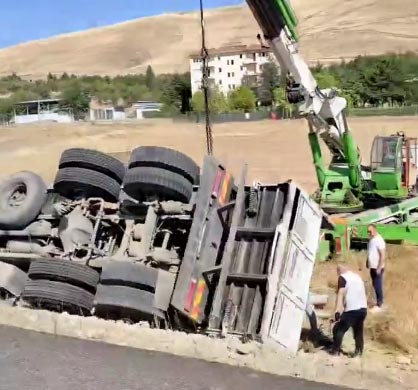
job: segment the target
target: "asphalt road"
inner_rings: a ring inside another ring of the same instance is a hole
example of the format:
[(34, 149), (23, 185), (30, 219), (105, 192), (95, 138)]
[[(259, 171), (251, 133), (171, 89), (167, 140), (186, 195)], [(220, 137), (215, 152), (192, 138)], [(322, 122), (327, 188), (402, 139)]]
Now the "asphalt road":
[(10, 328), (0, 327), (0, 390), (19, 390), (23, 389), (38, 390), (157, 390), (173, 389), (178, 390), (263, 390), (339, 390), (337, 387), (313, 383), (291, 378), (277, 377), (243, 369), (162, 354), (103, 344), (46, 335)]

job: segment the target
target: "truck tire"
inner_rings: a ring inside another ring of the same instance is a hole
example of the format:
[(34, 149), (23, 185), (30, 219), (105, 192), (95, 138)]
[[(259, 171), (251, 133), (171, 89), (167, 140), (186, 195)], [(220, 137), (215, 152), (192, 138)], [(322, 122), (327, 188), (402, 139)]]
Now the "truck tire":
[(94, 295), (81, 288), (64, 283), (55, 281), (41, 280), (28, 280), (24, 288), (21, 298), (33, 306), (60, 312), (65, 311), (69, 312), (71, 314), (79, 314), (81, 313), (85, 315), (90, 313), (93, 307)]
[(130, 159), (128, 167), (130, 168), (143, 167), (148, 167), (161, 168), (181, 175), (193, 184), (198, 184), (200, 171), (199, 167), (191, 158), (184, 154), (175, 150), (163, 147), (147, 146), (142, 146), (133, 150)]
[(106, 264), (102, 267), (102, 271), (100, 275), (100, 283), (103, 285), (114, 285), (131, 287), (154, 293), (158, 278), (158, 270), (141, 264), (136, 264), (128, 262), (117, 261)]
[(66, 260), (52, 259), (38, 259), (32, 261), (28, 273), (29, 278), (32, 280), (40, 280), (38, 279), (53, 281), (63, 282), (85, 289), (93, 294), (96, 290), (99, 279), (99, 273), (91, 268), (87, 266)]
[(24, 171), (13, 175), (3, 181), (0, 185), (0, 229), (7, 230), (19, 230), (23, 229), (36, 219), (46, 201), (47, 195), (47, 186), (39, 175), (31, 172)]
[(16, 297), (20, 296), (24, 288), (25, 284), (27, 280), (27, 274), (20, 269), (13, 265), (4, 262), (0, 262), (0, 289), (2, 293), (6, 293), (6, 295), (10, 295)]
[(122, 286), (111, 286), (99, 284), (97, 290), (94, 300), (95, 314), (99, 317), (114, 319), (129, 318), (135, 321), (148, 320), (152, 320), (154, 316), (164, 319), (165, 317), (163, 312), (154, 308), (153, 304), (154, 298), (154, 294), (150, 292), (130, 287)]
[(191, 183), (187, 179), (180, 175), (160, 168), (144, 167), (136, 167), (128, 170), (124, 180), (123, 188), (126, 193), (133, 198), (139, 201), (144, 201), (151, 198), (157, 198), (161, 201), (165, 200), (180, 201), (178, 202), (188, 203), (192, 195), (193, 187)]
[(103, 173), (104, 174), (112, 178), (120, 184), (122, 183), (126, 170), (126, 169), (123, 163), (117, 159), (104, 153), (94, 150), (78, 148), (72, 148), (64, 151), (61, 156), (59, 164), (59, 169), (66, 168), (84, 168)]
[(65, 197), (72, 200), (76, 200), (82, 198), (92, 198), (97, 197), (109, 202), (114, 202), (118, 200), (120, 191), (120, 186), (118, 182), (105, 174), (84, 168), (63, 168), (59, 170), (56, 176), (54, 184), (54, 188), (56, 192)]

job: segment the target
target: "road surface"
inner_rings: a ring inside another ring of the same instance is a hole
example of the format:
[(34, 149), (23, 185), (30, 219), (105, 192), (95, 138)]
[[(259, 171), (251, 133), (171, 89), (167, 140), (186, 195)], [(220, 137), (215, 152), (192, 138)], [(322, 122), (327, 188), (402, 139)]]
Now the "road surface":
[(337, 387), (312, 383), (292, 378), (282, 378), (259, 373), (249, 370), (151, 352), (144, 351), (92, 342), (40, 334), (11, 328), (0, 327), (0, 389), (5, 390), (19, 390), (23, 389), (38, 390), (156, 390), (172, 389), (179, 390), (263, 390), (339, 390)]

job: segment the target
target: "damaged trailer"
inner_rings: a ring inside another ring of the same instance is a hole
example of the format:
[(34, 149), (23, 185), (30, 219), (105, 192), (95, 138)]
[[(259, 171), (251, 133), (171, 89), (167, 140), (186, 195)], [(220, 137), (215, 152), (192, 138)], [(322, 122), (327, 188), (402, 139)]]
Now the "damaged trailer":
[(0, 276), (0, 288), (6, 296), (33, 307), (112, 319), (128, 319), (133, 322), (148, 321), (154, 326), (218, 335), (232, 334), (265, 342), (273, 342), (293, 353), (297, 350), (309, 292), (309, 286), (319, 242), (322, 213), (318, 205), (294, 183), (288, 182), (275, 185), (246, 185), (246, 165), (237, 183), (224, 166), (213, 157), (205, 156), (201, 170), (188, 156), (170, 149), (157, 147), (139, 147), (133, 151), (127, 166), (113, 157), (100, 152), (84, 149), (68, 149), (61, 157), (53, 187), (48, 190), (39, 176), (32, 173), (18, 173), (0, 184)]

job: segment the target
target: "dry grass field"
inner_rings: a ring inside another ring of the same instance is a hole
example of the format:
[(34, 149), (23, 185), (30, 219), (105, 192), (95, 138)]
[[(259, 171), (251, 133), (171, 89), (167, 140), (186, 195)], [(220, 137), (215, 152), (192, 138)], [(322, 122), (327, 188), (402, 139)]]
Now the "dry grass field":
[[(0, 128), (0, 178), (19, 170), (30, 169), (39, 173), (48, 181), (53, 180), (60, 154), (64, 149), (71, 147), (89, 147), (112, 153), (129, 151), (139, 145), (160, 145), (174, 148), (184, 152), (201, 164), (205, 151), (205, 132), (204, 125), (187, 122), (174, 122), (170, 120), (149, 120), (142, 122), (103, 124), (78, 123), (70, 124), (41, 124)], [(275, 121), (267, 120), (259, 122), (228, 123), (215, 125), (213, 129), (215, 154), (237, 177), (244, 162), (249, 164), (249, 181), (257, 179), (266, 182), (274, 182), (283, 181), (291, 178), (311, 193), (316, 187), (316, 180), (307, 138), (308, 131), (306, 121), (281, 120)], [(388, 135), (401, 130), (411, 136), (418, 136), (418, 117), (380, 117), (378, 118), (350, 118), (349, 122), (363, 155), (363, 162), (367, 164), (372, 141), (376, 134)]]
[[(117, 25), (64, 35), (40, 41), (31, 42), (0, 50), (0, 76), (14, 72), (26, 77), (35, 78), (43, 77), (50, 72), (60, 75), (64, 72), (78, 74), (105, 74), (109, 75), (144, 72), (148, 65), (152, 65), (155, 71), (159, 73), (188, 70), (188, 56), (199, 49), (200, 39), (199, 14), (195, 13), (169, 14), (135, 20)], [(348, 0), (291, 0), (300, 22), (299, 29), (301, 38), (300, 45), (304, 57), (309, 61), (334, 62), (344, 58), (349, 59), (364, 54), (377, 54), (392, 52), (418, 51), (418, 2), (414, 0), (360, 0), (355, 2)], [(257, 44), (256, 36), (260, 30), (248, 8), (246, 5), (242, 6), (208, 10), (206, 16), (208, 47), (212, 48), (240, 44)]]

